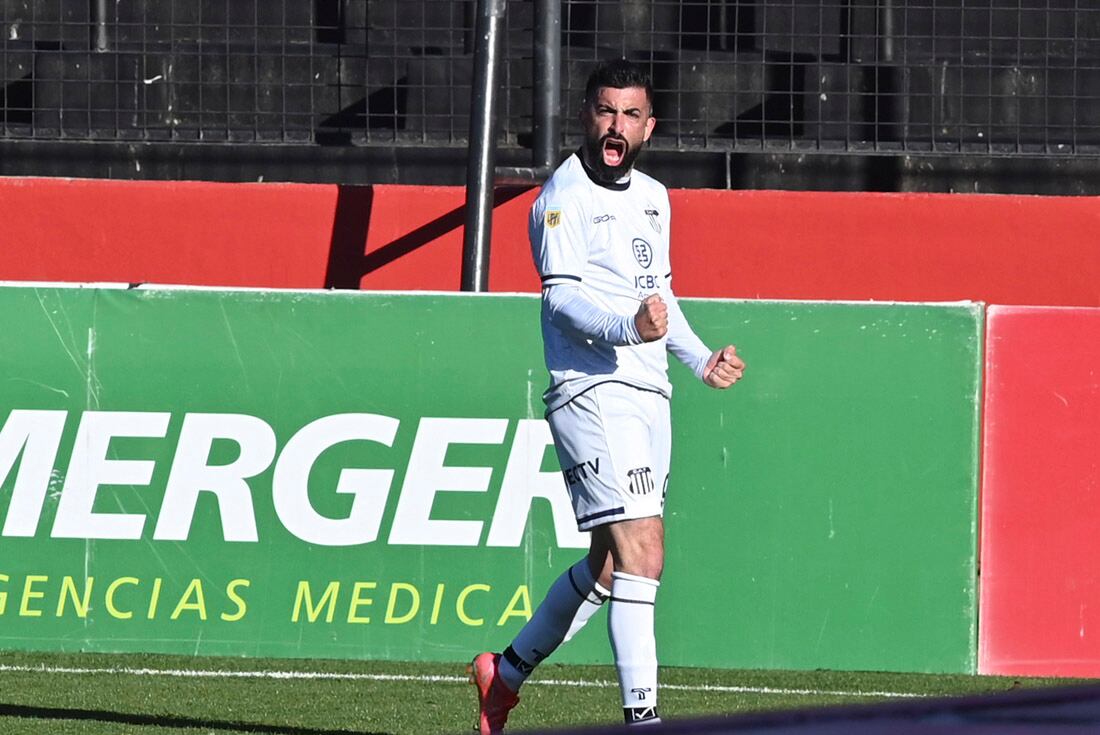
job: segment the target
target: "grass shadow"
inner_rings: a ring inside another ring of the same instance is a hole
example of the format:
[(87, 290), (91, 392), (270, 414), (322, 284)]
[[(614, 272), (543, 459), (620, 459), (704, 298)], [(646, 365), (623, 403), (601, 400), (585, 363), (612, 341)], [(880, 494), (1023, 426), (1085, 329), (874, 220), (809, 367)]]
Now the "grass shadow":
[(391, 735), (385, 733), (303, 727), (185, 717), (174, 715), (160, 715), (129, 713), (89, 709), (50, 707), (6, 704), (0, 703), (0, 721), (6, 717), (45, 720), (71, 720), (163, 728), (189, 728), (213, 731), (251, 733), (263, 733), (271, 735)]

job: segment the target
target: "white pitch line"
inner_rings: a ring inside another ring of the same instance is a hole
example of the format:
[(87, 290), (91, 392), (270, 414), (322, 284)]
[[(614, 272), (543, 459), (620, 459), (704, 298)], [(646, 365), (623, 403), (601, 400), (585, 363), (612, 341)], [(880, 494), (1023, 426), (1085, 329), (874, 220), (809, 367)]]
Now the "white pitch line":
[[(406, 681), (422, 683), (466, 683), (467, 677), (442, 675), (415, 675), (293, 671), (231, 671), (108, 667), (103, 668), (0, 665), (0, 673), (30, 673), (96, 675), (122, 675), (191, 678), (244, 678), (290, 680), (340, 680), (385, 682), (392, 681)], [(919, 698), (925, 695), (908, 692), (824, 690), (741, 686), (661, 684), (662, 689), (675, 691), (818, 696), (897, 698)], [(584, 688), (616, 688), (619, 684), (609, 681), (560, 680), (552, 679), (532, 679), (527, 684)]]

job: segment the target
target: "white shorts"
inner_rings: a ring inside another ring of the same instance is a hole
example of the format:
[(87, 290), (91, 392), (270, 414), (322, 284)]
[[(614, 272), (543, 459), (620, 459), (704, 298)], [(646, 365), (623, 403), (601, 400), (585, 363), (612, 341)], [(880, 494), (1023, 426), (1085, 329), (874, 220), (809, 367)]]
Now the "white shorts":
[(670, 464), (671, 434), (669, 402), (663, 395), (616, 382), (609, 382), (596, 385), (549, 414), (548, 419), (561, 467), (571, 498), (579, 530), (585, 531), (604, 524), (629, 519), (659, 516), (663, 513)]

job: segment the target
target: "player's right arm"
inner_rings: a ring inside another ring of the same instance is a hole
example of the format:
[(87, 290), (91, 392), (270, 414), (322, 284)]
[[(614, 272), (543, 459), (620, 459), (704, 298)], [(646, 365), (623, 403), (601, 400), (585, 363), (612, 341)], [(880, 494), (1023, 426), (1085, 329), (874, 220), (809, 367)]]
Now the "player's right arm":
[(633, 315), (624, 316), (607, 311), (590, 299), (581, 288), (589, 254), (589, 234), (586, 226), (590, 219), (584, 206), (575, 198), (552, 189), (535, 201), (530, 214), (529, 233), (534, 258), (542, 284), (543, 304), (552, 324), (565, 332), (617, 346), (641, 344), (644, 340)]
[(578, 286), (557, 284), (543, 287), (543, 303), (549, 314), (552, 323), (559, 328), (577, 335), (617, 346), (637, 345), (660, 337), (647, 338), (639, 331), (637, 315), (621, 316), (600, 308)]

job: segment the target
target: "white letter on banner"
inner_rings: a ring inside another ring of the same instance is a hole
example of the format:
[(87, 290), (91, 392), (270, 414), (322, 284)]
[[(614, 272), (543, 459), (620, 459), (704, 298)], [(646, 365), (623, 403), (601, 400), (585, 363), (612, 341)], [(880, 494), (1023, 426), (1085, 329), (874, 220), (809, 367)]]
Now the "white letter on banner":
[(518, 424), (487, 541), (487, 546), (515, 547), (520, 545), (534, 498), (544, 498), (550, 501), (558, 548), (587, 548), (589, 544), (589, 533), (577, 531), (575, 518), (563, 477), (559, 471), (543, 472), (541, 466), (546, 449), (554, 444), (548, 423), (544, 419), (522, 419)]
[(170, 419), (170, 413), (86, 411), (81, 420), (74, 443), (74, 447), (51, 535), (56, 538), (112, 539), (140, 539), (145, 521), (144, 514), (112, 513), (94, 513), (93, 508), (99, 487), (103, 485), (145, 486), (150, 482), (155, 464), (152, 460), (123, 460), (106, 458), (112, 437), (164, 438)]
[[(225, 541), (258, 541), (258, 536), (251, 489), (246, 479), (261, 473), (271, 464), (276, 452), (276, 437), (267, 422), (253, 416), (236, 414), (196, 414), (185, 416), (154, 535), (156, 540), (186, 540), (189, 535), (199, 494), (206, 490), (217, 497)], [(240, 448), (239, 457), (228, 465), (208, 465), (211, 448), (216, 439), (234, 441)]]
[(67, 411), (33, 410), (12, 410), (0, 433), (0, 483), (7, 479), (22, 451), (22, 456), (2, 534), (14, 537), (33, 537), (36, 532), (67, 415)]
[(508, 419), (425, 418), (421, 419), (408, 463), (408, 467), (396, 510), (389, 538), (389, 544), (412, 544), (458, 546), (476, 546), (480, 539), (483, 521), (431, 520), (430, 515), (436, 493), (445, 491), (487, 492), (491, 477), (492, 467), (445, 467), (444, 461), (448, 446), (452, 444), (500, 444), (507, 431)]
[(310, 471), (321, 453), (338, 443), (355, 440), (372, 441), (391, 447), (399, 426), (399, 419), (373, 414), (340, 414), (319, 419), (303, 427), (287, 444), (276, 463), (272, 490), (275, 510), (286, 529), (303, 541), (328, 546), (345, 546), (368, 543), (376, 540), (394, 471), (386, 469), (342, 469), (335, 492), (355, 495), (348, 518), (336, 520), (319, 515), (310, 503), (308, 482)]

